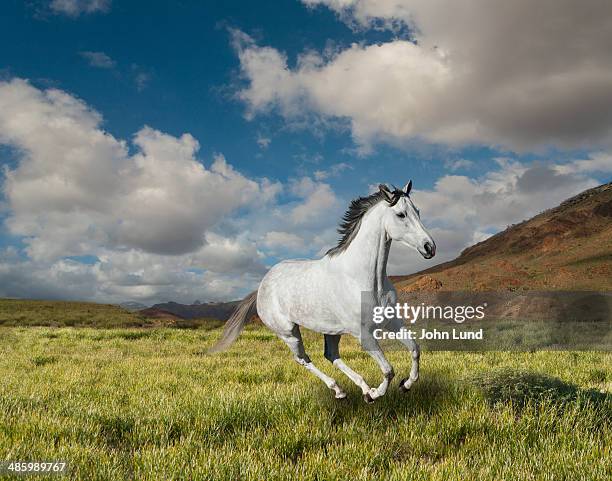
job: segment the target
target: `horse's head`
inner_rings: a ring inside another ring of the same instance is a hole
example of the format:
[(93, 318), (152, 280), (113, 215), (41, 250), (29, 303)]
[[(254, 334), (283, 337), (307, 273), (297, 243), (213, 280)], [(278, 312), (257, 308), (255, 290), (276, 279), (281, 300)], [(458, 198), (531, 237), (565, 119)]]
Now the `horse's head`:
[(392, 240), (398, 241), (413, 248), (419, 252), (424, 258), (429, 259), (435, 255), (436, 250), (436, 246), (434, 241), (423, 225), (420, 219), (420, 213), (412, 201), (409, 196), (412, 186), (412, 180), (402, 190), (398, 189), (390, 190), (386, 185), (381, 184), (379, 188), (387, 204), (383, 219), (383, 224), (387, 234)]

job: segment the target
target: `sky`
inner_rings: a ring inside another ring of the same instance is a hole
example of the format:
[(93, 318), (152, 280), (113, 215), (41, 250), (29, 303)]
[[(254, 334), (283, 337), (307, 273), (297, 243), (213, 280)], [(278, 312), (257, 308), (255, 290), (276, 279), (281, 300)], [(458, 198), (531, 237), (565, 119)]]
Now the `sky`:
[(462, 249), (586, 189), (612, 180), (612, 5), (608, 0), (515, 0), (357, 0), (209, 1), (7, 0), (1, 3), (0, 23), (0, 296), (113, 302), (211, 301), (237, 299), (254, 289), (268, 268), (284, 258), (318, 258), (338, 241), (337, 224), (351, 199), (371, 193), (380, 182), (402, 186), (412, 178), (414, 201), (437, 244), (437, 256), (428, 262), (406, 247), (392, 246), (388, 273), (407, 274), (456, 257)]

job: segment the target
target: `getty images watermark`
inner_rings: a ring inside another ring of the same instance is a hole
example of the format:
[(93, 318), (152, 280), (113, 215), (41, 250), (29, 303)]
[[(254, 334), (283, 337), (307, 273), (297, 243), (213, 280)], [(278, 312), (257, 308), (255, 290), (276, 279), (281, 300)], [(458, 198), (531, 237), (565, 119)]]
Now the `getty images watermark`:
[(446, 330), (421, 328), (420, 330), (402, 327), (396, 331), (389, 330), (382, 328), (386, 323), (394, 319), (401, 319), (414, 325), (419, 320), (428, 321), (435, 320), (451, 322), (462, 324), (467, 320), (481, 320), (485, 318), (486, 302), (477, 306), (429, 305), (422, 303), (416, 306), (405, 302), (389, 306), (375, 306), (372, 310), (372, 320), (375, 325), (381, 325), (373, 328), (372, 335), (377, 340), (400, 340), (404, 339), (421, 340), (482, 340), (485, 332), (482, 328), (475, 330), (462, 330), (456, 329)]
[(361, 299), (361, 326), (360, 341), (365, 351), (403, 349), (407, 340), (417, 341), (422, 349), (446, 351), (491, 351), (584, 350), (612, 351), (612, 292), (602, 291), (469, 291), (399, 292), (391, 305), (384, 305), (377, 292), (363, 291)]

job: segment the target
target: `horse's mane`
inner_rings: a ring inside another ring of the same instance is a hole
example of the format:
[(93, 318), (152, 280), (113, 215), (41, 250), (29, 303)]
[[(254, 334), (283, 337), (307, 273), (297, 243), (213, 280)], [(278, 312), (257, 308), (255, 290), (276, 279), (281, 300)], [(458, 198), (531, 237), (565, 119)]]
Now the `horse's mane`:
[[(337, 232), (341, 235), (337, 245), (326, 252), (326, 255), (332, 257), (345, 251), (357, 234), (359, 230), (362, 218), (370, 208), (377, 204), (381, 201), (386, 200), (384, 193), (380, 190), (366, 197), (360, 197), (352, 200), (350, 205), (343, 217)], [(396, 199), (405, 194), (402, 191), (395, 189), (392, 193)]]

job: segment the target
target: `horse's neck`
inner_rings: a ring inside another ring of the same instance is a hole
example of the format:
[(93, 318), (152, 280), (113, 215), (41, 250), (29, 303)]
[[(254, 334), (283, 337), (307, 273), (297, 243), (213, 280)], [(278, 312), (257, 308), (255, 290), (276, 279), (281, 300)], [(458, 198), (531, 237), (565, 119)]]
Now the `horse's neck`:
[(386, 268), (391, 242), (387, 237), (382, 225), (382, 209), (378, 206), (367, 213), (362, 220), (358, 233), (344, 252), (339, 255), (339, 259), (351, 276), (371, 291), (380, 293), (383, 291), (386, 275)]

